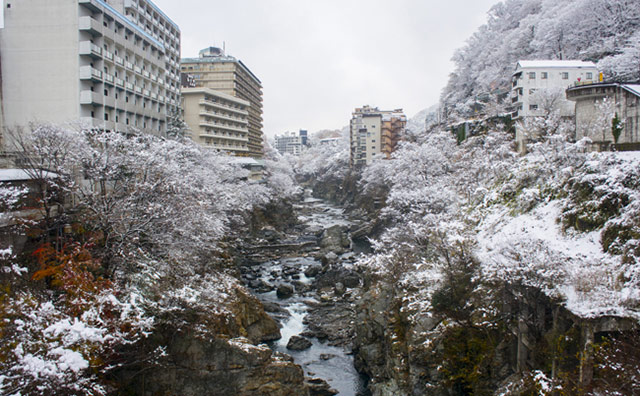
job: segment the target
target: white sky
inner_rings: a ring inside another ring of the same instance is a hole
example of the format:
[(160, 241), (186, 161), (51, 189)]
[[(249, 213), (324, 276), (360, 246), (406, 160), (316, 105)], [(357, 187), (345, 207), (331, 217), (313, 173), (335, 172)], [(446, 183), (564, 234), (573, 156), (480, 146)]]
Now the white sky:
[(486, 22), (486, 13), (497, 0), (226, 0), (152, 0), (180, 27), (182, 34), (182, 57), (196, 57), (200, 49), (213, 45), (221, 47), (225, 41), (227, 53), (243, 61), (262, 82), (264, 103), (264, 131), (267, 136), (307, 128), (311, 133), (321, 129), (338, 129), (348, 124), (353, 109), (366, 104), (386, 109), (403, 108), (409, 117), (436, 103), (453, 67), (451, 56), (479, 26)]

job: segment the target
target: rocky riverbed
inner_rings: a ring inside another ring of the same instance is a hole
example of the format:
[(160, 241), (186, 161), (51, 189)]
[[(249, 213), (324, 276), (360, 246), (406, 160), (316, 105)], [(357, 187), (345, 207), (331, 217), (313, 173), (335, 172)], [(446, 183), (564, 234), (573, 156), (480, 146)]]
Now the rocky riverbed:
[(356, 372), (351, 348), (354, 335), (355, 303), (360, 298), (362, 277), (354, 268), (355, 255), (352, 250), (348, 232), (361, 226), (357, 219), (348, 219), (341, 209), (327, 204), (323, 201), (308, 197), (296, 207), (300, 224), (287, 236), (268, 229), (263, 231), (263, 237), (249, 255), (250, 259), (241, 267), (242, 279), (250, 290), (262, 301), (267, 312), (280, 325), (281, 339), (268, 343), (274, 352), (292, 356), (294, 362), (303, 368), (311, 395), (332, 395), (357, 396), (368, 395), (366, 378)]

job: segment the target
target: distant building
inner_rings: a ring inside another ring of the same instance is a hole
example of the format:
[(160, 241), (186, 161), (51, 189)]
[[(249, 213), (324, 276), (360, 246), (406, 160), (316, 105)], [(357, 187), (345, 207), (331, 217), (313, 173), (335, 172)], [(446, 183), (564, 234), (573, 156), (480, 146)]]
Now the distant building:
[(300, 130), (297, 135), (295, 132), (285, 133), (282, 135), (276, 135), (275, 137), (276, 149), (282, 154), (288, 153), (294, 155), (299, 155), (304, 147), (308, 146), (308, 139), (306, 130)]
[(356, 108), (352, 115), (350, 126), (350, 141), (351, 149), (350, 162), (351, 166), (367, 165), (377, 158), (390, 158), (391, 154), (395, 149), (397, 144), (404, 131), (407, 120), (401, 108), (391, 111), (382, 111), (377, 108), (367, 106), (360, 108)]
[(158, 134), (165, 134), (167, 116), (178, 107), (179, 75), (180, 29), (158, 7), (148, 0), (80, 0), (24, 0), (3, 3), (4, 28), (0, 29), (0, 41), (2, 80), (2, 94), (5, 128), (24, 127), (35, 121), (58, 123), (82, 121), (85, 125), (108, 130), (126, 130), (131, 127)]
[(598, 105), (603, 99), (608, 98), (612, 104), (612, 109), (622, 123), (622, 130), (616, 146), (617, 150), (640, 150), (640, 89), (640, 83), (633, 84), (619, 83), (597, 83), (593, 84), (583, 84), (570, 87), (565, 91), (568, 99), (575, 102), (576, 132), (576, 139), (589, 138), (594, 142), (595, 148), (602, 150), (607, 149), (615, 140), (613, 136), (611, 122), (607, 119), (608, 115), (603, 115)]
[(339, 142), (340, 138), (336, 138), (325, 138), (320, 140), (319, 143), (321, 145), (335, 144), (335, 143)]
[[(511, 99), (513, 109), (512, 120), (516, 121), (525, 122), (527, 117), (545, 116), (547, 110), (544, 106), (549, 104), (551, 95), (556, 95), (553, 105), (555, 109), (559, 111), (562, 117), (574, 117), (574, 104), (564, 97), (564, 90), (571, 85), (577, 83), (592, 83), (598, 81), (599, 75), (596, 65), (592, 62), (587, 62), (576, 60), (522, 60), (517, 63), (515, 72), (513, 74)], [(516, 124), (516, 139), (519, 151), (523, 151), (525, 138), (522, 125)]]
[(193, 140), (204, 147), (227, 152), (237, 156), (249, 156), (248, 110), (249, 102), (228, 94), (202, 87), (200, 88), (182, 88), (182, 98), (185, 123), (189, 126)]
[(195, 78), (190, 74), (180, 72), (181, 83), (181, 87), (184, 88), (193, 88), (197, 87)]
[(226, 55), (222, 49), (215, 47), (209, 47), (199, 51), (199, 58), (182, 58), (181, 63), (181, 72), (190, 74), (194, 77), (197, 87), (204, 87), (237, 97), (250, 103), (248, 110), (248, 155), (257, 158), (262, 158), (263, 154), (262, 109), (262, 83), (243, 62), (232, 56)]

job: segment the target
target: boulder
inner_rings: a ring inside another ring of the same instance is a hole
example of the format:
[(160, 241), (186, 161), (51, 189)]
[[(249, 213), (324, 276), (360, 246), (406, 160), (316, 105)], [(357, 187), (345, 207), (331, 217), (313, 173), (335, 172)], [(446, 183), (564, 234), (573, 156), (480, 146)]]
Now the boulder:
[(318, 264), (314, 264), (310, 266), (304, 271), (305, 276), (310, 277), (314, 277), (318, 275), (322, 269), (322, 266)]
[(307, 339), (303, 337), (294, 335), (289, 340), (287, 344), (287, 349), (298, 351), (306, 350), (312, 346), (312, 342)]
[(325, 380), (318, 378), (310, 378), (305, 381), (305, 383), (309, 389), (310, 396), (332, 396), (338, 394), (338, 391), (330, 387), (330, 386)]
[(291, 297), (292, 296), (294, 292), (294, 288), (292, 285), (286, 284), (281, 284), (276, 288), (276, 293), (277, 297), (282, 299)]

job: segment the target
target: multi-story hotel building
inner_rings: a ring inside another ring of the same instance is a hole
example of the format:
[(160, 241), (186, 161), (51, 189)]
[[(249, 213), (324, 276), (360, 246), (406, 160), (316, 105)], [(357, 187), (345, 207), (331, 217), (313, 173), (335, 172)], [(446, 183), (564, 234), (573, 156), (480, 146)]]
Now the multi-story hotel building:
[(248, 114), (249, 102), (227, 94), (207, 88), (201, 87), (197, 88), (183, 88), (182, 93), (184, 120), (191, 130), (192, 139), (202, 146), (231, 153), (237, 156), (247, 156), (249, 152), (248, 141)]
[(285, 133), (282, 135), (275, 135), (275, 145), (277, 150), (282, 154), (288, 153), (294, 155), (299, 155), (302, 151), (302, 149), (308, 145), (308, 130), (301, 130), (296, 134), (295, 132)]
[(350, 160), (351, 166), (368, 165), (375, 159), (380, 158), (390, 158), (391, 154), (395, 149), (398, 142), (404, 131), (407, 120), (401, 109), (389, 111), (383, 111), (369, 106), (365, 106), (361, 108), (356, 108), (352, 115), (350, 126), (350, 133), (351, 151)]
[(197, 87), (204, 87), (243, 99), (250, 103), (248, 110), (248, 155), (257, 158), (261, 158), (263, 154), (262, 111), (262, 87), (261, 82), (249, 69), (243, 62), (231, 56), (226, 55), (219, 47), (210, 47), (199, 51), (199, 58), (182, 58), (181, 63), (181, 71), (190, 74), (195, 78)]
[(149, 0), (21, 0), (4, 2), (4, 28), (0, 29), (0, 42), (2, 77), (2, 98), (5, 126), (11, 128), (27, 125), (32, 122), (64, 123), (82, 121), (83, 125), (112, 130), (127, 130), (132, 127), (152, 133), (163, 134), (166, 130), (166, 115), (179, 105), (179, 69), (180, 29)]

